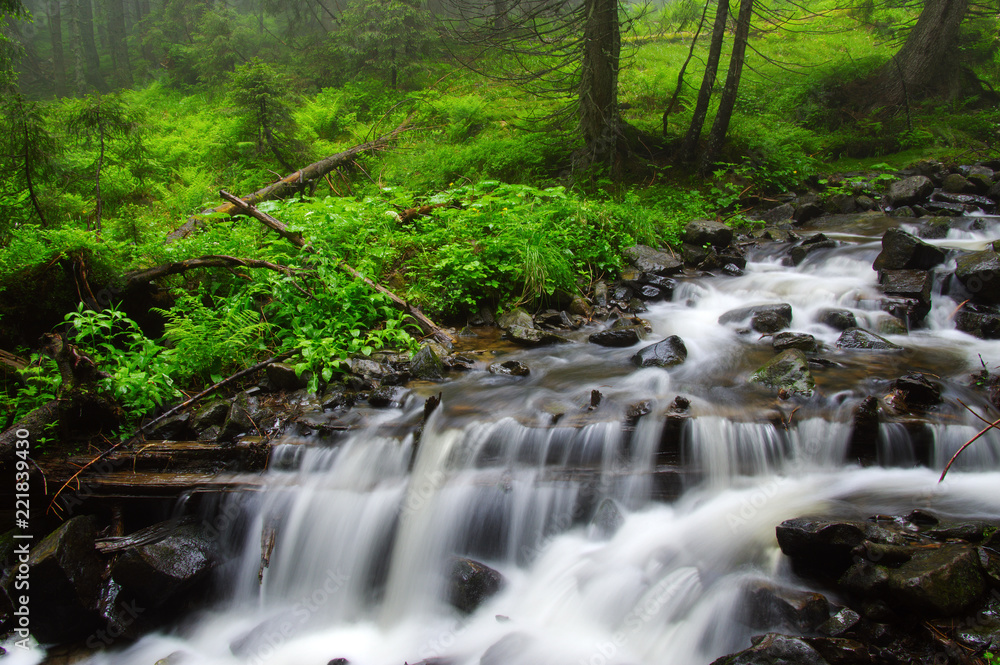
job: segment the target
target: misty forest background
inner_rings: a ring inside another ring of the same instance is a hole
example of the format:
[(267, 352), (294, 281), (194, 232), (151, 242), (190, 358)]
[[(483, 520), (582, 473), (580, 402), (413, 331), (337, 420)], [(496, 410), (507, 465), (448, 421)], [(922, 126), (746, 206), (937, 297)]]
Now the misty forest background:
[[(344, 357), (415, 349), (423, 332), (387, 297), (344, 268), (345, 263), (419, 308), (437, 322), (460, 325), (517, 305), (559, 306), (621, 269), (621, 249), (638, 242), (662, 246), (675, 243), (686, 220), (706, 216), (745, 226), (748, 210), (776, 205), (782, 192), (812, 190), (824, 198), (862, 187), (875, 191), (895, 170), (924, 158), (967, 163), (995, 158), (1000, 143), (998, 5), (994, 0), (679, 0), (648, 4), (601, 0), (32, 0), (2, 0), (0, 156), (0, 345), (5, 363), (3, 426), (78, 387), (39, 346), (39, 336), (58, 330), (100, 368), (93, 387), (114, 401), (124, 424), (265, 357), (289, 350), (314, 389), (335, 379)], [(295, 179), (281, 197), (258, 204), (303, 241), (297, 244), (250, 219), (215, 209), (222, 189), (244, 197), (308, 165), (356, 146), (333, 170)]]

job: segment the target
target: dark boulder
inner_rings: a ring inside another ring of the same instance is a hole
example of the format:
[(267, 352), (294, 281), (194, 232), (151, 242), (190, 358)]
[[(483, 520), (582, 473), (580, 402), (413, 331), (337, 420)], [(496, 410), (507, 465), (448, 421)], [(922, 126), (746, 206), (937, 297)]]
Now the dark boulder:
[(222, 560), (217, 540), (217, 536), (199, 524), (183, 524), (168, 531), (166, 537), (156, 541), (128, 548), (121, 553), (112, 567), (112, 578), (141, 603), (154, 607), (164, 606), (185, 599), (188, 595), (199, 591), (211, 572)]
[(790, 256), (791, 260), (794, 265), (799, 265), (810, 255), (816, 251), (835, 248), (836, 242), (828, 238), (824, 234), (820, 233), (805, 239), (798, 245), (792, 248), (790, 252)]
[(563, 336), (549, 331), (545, 331), (534, 328), (529, 328), (517, 325), (512, 325), (503, 336), (521, 346), (530, 347), (548, 346), (558, 344), (571, 342), (571, 340)]
[(899, 350), (901, 347), (875, 334), (861, 328), (851, 328), (844, 331), (836, 342), (837, 348), (859, 350)]
[(893, 604), (908, 611), (918, 611), (934, 616), (952, 616), (968, 610), (982, 597), (986, 590), (986, 584), (976, 549), (966, 545), (948, 545), (918, 550), (911, 559), (897, 568), (888, 570), (888, 600)]
[(838, 330), (842, 331), (853, 327), (857, 327), (858, 323), (856, 317), (851, 311), (844, 309), (823, 309), (817, 315), (817, 321)]
[(502, 376), (528, 376), (530, 373), (530, 368), (525, 364), (519, 361), (513, 360), (498, 362), (493, 363), (488, 366), (489, 373)]
[(983, 339), (1000, 339), (1000, 313), (984, 307), (967, 303), (955, 316), (955, 325), (956, 329)]
[(152, 428), (145, 430), (148, 438), (153, 439), (176, 440), (186, 440), (198, 435), (191, 425), (192, 418), (189, 413), (181, 413), (166, 418), (158, 422)]
[(777, 542), (783, 553), (791, 558), (796, 568), (813, 571), (824, 577), (838, 577), (851, 565), (853, 558), (852, 551), (865, 540), (866, 525), (858, 522), (830, 520), (819, 518), (800, 517), (782, 522), (776, 529)]
[(966, 254), (957, 259), (955, 275), (971, 295), (973, 301), (980, 304), (1000, 304), (1000, 290), (998, 276), (1000, 276), (1000, 255), (991, 249), (977, 252)]
[(246, 392), (242, 392), (232, 400), (220, 430), (218, 439), (225, 440), (232, 440), (242, 435), (256, 431), (257, 426), (252, 415), (257, 411), (257, 399), (249, 396)]
[(645, 335), (645, 331), (639, 326), (632, 325), (627, 327), (609, 329), (591, 334), (588, 338), (589, 342), (598, 345), (608, 347), (627, 347), (635, 344), (642, 340)]
[(789, 349), (798, 349), (807, 353), (815, 352), (817, 349), (817, 342), (814, 336), (806, 333), (788, 332), (776, 333), (772, 338), (772, 346), (775, 351), (779, 353)]
[(31, 587), (30, 605), (32, 633), (40, 643), (61, 644), (81, 639), (97, 627), (100, 617), (98, 610), (103, 583), (102, 576), (105, 566), (95, 551), (96, 523), (92, 516), (79, 516), (68, 520), (31, 549), (27, 562)]
[(682, 235), (683, 241), (696, 246), (710, 245), (717, 248), (727, 247), (733, 241), (733, 229), (725, 224), (711, 220), (694, 220), (687, 224)]
[(223, 399), (215, 399), (206, 404), (195, 412), (191, 422), (191, 426), (196, 432), (201, 433), (212, 426), (218, 426), (223, 423), (230, 407), (229, 402)]
[(652, 345), (643, 348), (632, 357), (632, 362), (641, 367), (648, 367), (652, 366), (665, 367), (681, 364), (686, 360), (687, 350), (681, 338), (674, 335)]
[(852, 427), (849, 441), (848, 458), (866, 464), (876, 463), (880, 425), (878, 399), (870, 395), (862, 400), (855, 409), (852, 420)]
[(267, 377), (276, 390), (293, 391), (303, 389), (307, 387), (309, 378), (305, 372), (298, 374), (293, 366), (285, 363), (272, 363), (266, 367), (266, 373)]
[(718, 320), (719, 324), (737, 323), (750, 319), (750, 325), (753, 330), (762, 333), (775, 333), (790, 325), (792, 317), (792, 309), (790, 304), (783, 303), (775, 304), (762, 304), (731, 310), (720, 316)]
[(773, 224), (784, 221), (788, 221), (792, 219), (796, 210), (795, 206), (790, 203), (784, 203), (767, 211), (760, 215), (760, 219), (766, 223)]
[(428, 344), (421, 347), (418, 352), (414, 355), (410, 365), (410, 373), (414, 378), (422, 380), (435, 381), (442, 378), (445, 370), (443, 361), (436, 351), (434, 346)]
[(907, 405), (911, 407), (924, 408), (941, 403), (941, 386), (928, 380), (922, 373), (910, 373), (893, 382), (893, 388), (904, 400)]
[(672, 255), (644, 245), (636, 245), (625, 250), (624, 254), (627, 261), (641, 272), (653, 273), (662, 276), (667, 276), (681, 272), (683, 268), (683, 262)]
[(919, 202), (926, 198), (933, 192), (934, 184), (928, 177), (921, 175), (914, 175), (892, 183), (889, 188), (887, 195), (889, 205), (893, 207), (908, 206)]
[(738, 653), (722, 657), (714, 661), (711, 665), (832, 665), (829, 661), (825, 660), (818, 651), (808, 644), (804, 638), (794, 637), (773, 633), (755, 638), (753, 646)]
[(507, 330), (513, 326), (519, 326), (529, 328), (534, 328), (534, 323), (532, 317), (527, 311), (520, 307), (517, 307), (502, 314), (497, 321), (497, 326), (503, 330)]
[(805, 633), (815, 631), (818, 626), (828, 620), (830, 615), (830, 605), (826, 597), (819, 593), (781, 586), (761, 581), (755, 581), (750, 583), (743, 591), (741, 622), (753, 629), (764, 630), (777, 628)]
[(450, 604), (461, 611), (467, 613), (471, 613), (490, 597), (499, 591), (504, 581), (500, 573), (481, 563), (467, 558), (455, 558), (452, 563), (449, 578), (449, 592), (448, 599)]
[(928, 270), (945, 261), (945, 253), (941, 250), (898, 228), (889, 228), (882, 237), (882, 250), (873, 263), (873, 270)]
[(882, 291), (888, 295), (901, 297), (914, 300), (922, 306), (919, 310), (925, 315), (930, 308), (933, 283), (933, 277), (930, 272), (923, 270), (882, 270), (879, 275), (879, 284)]
[(781, 391), (808, 396), (812, 394), (815, 386), (815, 382), (809, 369), (808, 361), (804, 353), (798, 349), (788, 349), (775, 356), (750, 377), (750, 382), (758, 384)]
[(941, 189), (945, 192), (959, 194), (971, 194), (977, 191), (976, 185), (969, 181), (966, 177), (959, 173), (951, 173), (944, 178), (941, 185)]

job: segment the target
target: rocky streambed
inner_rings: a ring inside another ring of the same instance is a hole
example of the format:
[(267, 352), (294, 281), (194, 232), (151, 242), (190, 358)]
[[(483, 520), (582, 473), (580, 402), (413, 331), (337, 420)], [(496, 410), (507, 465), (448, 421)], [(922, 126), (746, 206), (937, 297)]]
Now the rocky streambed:
[[(414, 358), (386, 355), (352, 360), (347, 374), (311, 395), (288, 365), (272, 364), (256, 386), (159, 423), (146, 445), (109, 456), (83, 473), (55, 504), (67, 520), (31, 550), (34, 635), (54, 657), (97, 650), (96, 662), (350, 662), (366, 665), (404, 662), (633, 662), (832, 663), (979, 662), (998, 635), (997, 613), (1000, 437), (990, 432), (959, 457), (944, 484), (935, 483), (947, 460), (984, 425), (961, 404), (989, 419), (998, 402), (994, 373), (1000, 334), (995, 176), (986, 164), (951, 173), (926, 163), (894, 184), (878, 203), (863, 188), (823, 199), (800, 196), (764, 214), (766, 221), (741, 231), (707, 220), (691, 222), (677, 250), (635, 246), (622, 276), (557, 309), (479, 315), (449, 349), (427, 343)], [(93, 456), (78, 452), (38, 460), (51, 490)], [(0, 593), (0, 617), (11, 630), (13, 604)], [(7, 568), (4, 586), (9, 597), (15, 569)]]

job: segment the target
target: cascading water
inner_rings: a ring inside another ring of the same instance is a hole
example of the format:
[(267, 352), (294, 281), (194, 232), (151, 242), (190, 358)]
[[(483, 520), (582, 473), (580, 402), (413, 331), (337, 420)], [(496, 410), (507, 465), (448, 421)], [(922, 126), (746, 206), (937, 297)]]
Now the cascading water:
[[(876, 329), (884, 318), (873, 263), (881, 229), (831, 233), (841, 246), (813, 253), (795, 268), (767, 248), (751, 253), (745, 276), (683, 280), (671, 301), (654, 306), (645, 315), (655, 330), (648, 342), (678, 334), (689, 349), (686, 363), (670, 369), (636, 369), (629, 361), (637, 349), (611, 349), (585, 344), (520, 352), (532, 375), (522, 378), (471, 376), (414, 391), (442, 392), (442, 404), (414, 439), (422, 399), (414, 399), (373, 426), (328, 443), (289, 441), (262, 491), (236, 497), (242, 557), (222, 581), (228, 598), (214, 609), (190, 618), (173, 633), (150, 636), (124, 650), (94, 656), (94, 663), (154, 663), (169, 656), (171, 665), (271, 663), (321, 665), (342, 657), (357, 665), (398, 665), (436, 658), (459, 665), (524, 665), (697, 664), (744, 647), (756, 629), (744, 618), (744, 588), (761, 578), (796, 585), (775, 543), (775, 525), (803, 514), (857, 517), (926, 507), (941, 515), (1000, 515), (1000, 437), (990, 432), (965, 454), (943, 485), (936, 478), (951, 455), (980, 428), (972, 416), (949, 406), (935, 420), (883, 423), (877, 441), (877, 466), (861, 468), (851, 456), (851, 412), (863, 396), (888, 390), (889, 381), (913, 369), (940, 377), (947, 397), (983, 404), (962, 386), (981, 358), (995, 362), (1000, 346), (955, 331), (949, 318), (957, 302), (938, 293), (924, 329), (888, 336), (903, 352), (846, 352), (834, 348), (839, 332), (816, 320), (820, 309), (850, 309), (862, 327)], [(816, 369), (817, 394), (808, 399), (780, 401), (770, 392), (747, 388), (747, 377), (773, 353), (769, 341), (717, 323), (722, 312), (752, 303), (779, 301), (793, 305), (792, 330), (814, 334), (830, 363)], [(469, 557), (497, 569), (506, 580), (500, 592), (468, 616), (448, 605), (448, 574), (454, 557)], [(983, 218), (984, 231), (964, 230), (936, 243), (984, 244), (999, 220)], [(690, 400), (689, 415), (670, 416), (670, 404), (678, 394)], [(628, 416), (629, 405), (646, 400), (648, 416)], [(597, 409), (586, 410), (595, 389), (604, 397)]]

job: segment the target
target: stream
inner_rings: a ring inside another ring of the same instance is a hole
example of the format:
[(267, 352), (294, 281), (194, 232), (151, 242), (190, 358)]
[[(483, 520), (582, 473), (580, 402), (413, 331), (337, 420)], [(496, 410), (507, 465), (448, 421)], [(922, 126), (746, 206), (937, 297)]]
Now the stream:
[[(228, 497), (222, 508), (235, 516), (226, 536), (243, 554), (218, 575), (219, 603), (184, 619), (177, 628), (92, 657), (94, 664), (193, 665), (279, 664), (396, 665), (436, 659), (453, 665), (697, 665), (747, 647), (751, 635), (764, 632), (741, 621), (745, 585), (761, 579), (803, 588), (777, 547), (775, 526), (800, 515), (862, 518), (923, 508), (943, 516), (1000, 516), (1000, 437), (990, 432), (965, 452), (940, 485), (937, 479), (950, 456), (982, 427), (956, 400), (986, 412), (985, 394), (969, 387), (969, 374), (1000, 361), (1000, 341), (983, 341), (955, 330), (951, 317), (960, 303), (947, 294), (948, 279), (936, 279), (933, 306), (921, 329), (883, 336), (904, 348), (899, 351), (841, 350), (835, 344), (841, 332), (816, 321), (823, 308), (850, 309), (863, 329), (880, 330), (885, 319), (873, 264), (888, 217), (874, 221), (817, 220), (813, 228), (837, 242), (837, 247), (814, 252), (796, 267), (787, 262), (788, 244), (768, 243), (749, 248), (744, 275), (682, 277), (671, 301), (648, 305), (653, 333), (633, 348), (608, 348), (586, 343), (586, 329), (577, 344), (513, 351), (503, 356), (529, 365), (528, 377), (493, 376), (478, 368), (440, 383), (414, 383), (400, 408), (374, 411), (366, 429), (326, 438), (289, 438), (275, 452), (264, 490)], [(737, 307), (774, 301), (792, 304), (791, 330), (812, 334), (820, 344), (813, 396), (784, 400), (746, 381), (773, 353), (770, 338), (718, 323), (720, 315)], [(852, 412), (866, 395), (886, 396), (894, 379), (916, 370), (942, 384), (944, 402), (926, 418), (903, 417), (881, 425), (875, 465), (863, 466), (849, 456)], [(448, 574), (455, 556), (472, 558), (502, 573), (503, 588), (469, 615), (448, 603)], [(929, 241), (943, 248), (980, 249), (1000, 235), (1000, 217), (958, 219), (947, 238)], [(629, 361), (639, 348), (675, 334), (685, 340), (688, 360), (674, 368), (638, 368)], [(442, 401), (414, 444), (426, 397), (441, 393)], [(683, 419), (667, 417), (677, 395), (691, 401)], [(274, 534), (268, 566), (262, 567), (262, 534)], [(645, 400), (649, 415), (629, 418), (629, 408)], [(600, 405), (589, 410), (593, 391), (600, 391)], [(937, 270), (943, 275), (954, 267), (954, 259)]]

